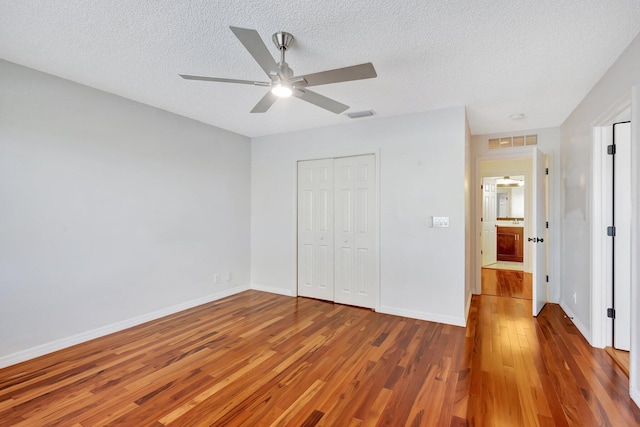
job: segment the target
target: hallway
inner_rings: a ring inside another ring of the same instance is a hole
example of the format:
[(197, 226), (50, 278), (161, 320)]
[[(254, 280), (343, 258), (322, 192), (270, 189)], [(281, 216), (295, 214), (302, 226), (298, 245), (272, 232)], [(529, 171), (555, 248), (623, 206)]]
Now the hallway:
[(482, 268), (482, 294), (487, 295), (526, 299), (531, 301), (532, 295), (532, 274), (521, 271), (511, 270), (505, 270), (489, 268)]

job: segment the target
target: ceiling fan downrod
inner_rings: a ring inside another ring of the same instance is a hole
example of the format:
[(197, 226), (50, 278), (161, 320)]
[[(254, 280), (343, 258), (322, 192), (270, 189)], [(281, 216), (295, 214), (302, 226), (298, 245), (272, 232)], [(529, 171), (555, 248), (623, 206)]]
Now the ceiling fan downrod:
[(272, 35), (272, 40), (280, 52), (281, 54), (281, 64), (286, 64), (285, 59), (285, 52), (293, 43), (295, 39), (293, 35), (287, 32), (277, 32)]

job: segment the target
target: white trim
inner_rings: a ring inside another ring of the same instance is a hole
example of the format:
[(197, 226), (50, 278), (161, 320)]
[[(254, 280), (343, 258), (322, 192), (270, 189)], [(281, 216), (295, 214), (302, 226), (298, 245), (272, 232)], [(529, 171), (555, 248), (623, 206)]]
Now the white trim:
[(468, 321), (471, 303), (473, 295), (473, 293), (469, 293), (467, 297), (467, 299), (465, 309), (465, 326)]
[(590, 338), (589, 329), (583, 324), (578, 319), (575, 315), (564, 302), (560, 302), (560, 306), (563, 310), (567, 316), (577, 328), (582, 335), (590, 342)]
[(267, 286), (258, 284), (251, 284), (250, 289), (269, 293), (287, 296), (294, 297), (298, 296), (296, 290), (280, 288), (271, 286)]
[(638, 312), (640, 308), (640, 293), (638, 287), (640, 283), (640, 269), (638, 265), (638, 259), (640, 259), (640, 222), (639, 218), (640, 210), (640, 174), (637, 170), (640, 166), (640, 151), (638, 147), (640, 143), (640, 86), (632, 86), (632, 93), (631, 117), (632, 125), (631, 158), (632, 165), (631, 170), (631, 191), (632, 211), (631, 216), (632, 220), (631, 229), (631, 254), (632, 258), (631, 267), (631, 341), (629, 391), (631, 397), (638, 406), (640, 406), (640, 330), (637, 326), (640, 321), (640, 316)]
[(631, 399), (635, 402), (637, 406), (640, 406), (640, 392), (637, 390), (631, 389), (631, 386), (630, 388), (630, 395)]
[(591, 335), (590, 343), (593, 347), (604, 348), (611, 339), (607, 331), (612, 324), (604, 319), (608, 303), (607, 256), (607, 239), (605, 231), (608, 224), (607, 211), (607, 192), (604, 186), (603, 174), (607, 171), (607, 161), (606, 146), (611, 143), (609, 131), (611, 127), (604, 126), (593, 128), (592, 167), (592, 182), (591, 261)]
[(142, 315), (71, 336), (40, 345), (24, 350), (0, 357), (0, 368), (2, 368), (19, 363), (76, 345), (85, 342), (117, 332), (154, 320), (233, 295), (250, 289), (245, 285), (223, 290), (216, 293)]
[(461, 318), (462, 317), (447, 316), (436, 314), (419, 311), (409, 310), (401, 308), (386, 306), (381, 306), (380, 313), (388, 314), (398, 316), (446, 324), (463, 327), (467, 326), (466, 325), (465, 319)]

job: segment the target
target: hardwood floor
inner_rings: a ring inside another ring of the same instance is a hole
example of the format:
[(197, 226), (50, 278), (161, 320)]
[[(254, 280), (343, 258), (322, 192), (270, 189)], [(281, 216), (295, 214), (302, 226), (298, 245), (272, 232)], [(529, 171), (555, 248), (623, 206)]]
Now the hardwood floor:
[(501, 296), (515, 298), (522, 298), (531, 300), (532, 296), (532, 274), (523, 271), (505, 270), (486, 268), (482, 268), (481, 272), (482, 288), (482, 295), (488, 295)]
[(27, 362), (0, 370), (0, 425), (51, 426), (93, 426), (114, 425), (137, 426), (271, 426), (413, 426), (640, 425), (640, 412), (628, 396), (628, 379), (603, 350), (590, 348), (558, 306), (548, 305), (537, 319), (531, 317), (529, 300), (474, 295), (467, 329), (377, 313), (368, 310), (311, 300), (249, 291)]
[(627, 376), (629, 378), (630, 368), (630, 355), (629, 351), (620, 350), (610, 347), (606, 347), (605, 350), (613, 359)]

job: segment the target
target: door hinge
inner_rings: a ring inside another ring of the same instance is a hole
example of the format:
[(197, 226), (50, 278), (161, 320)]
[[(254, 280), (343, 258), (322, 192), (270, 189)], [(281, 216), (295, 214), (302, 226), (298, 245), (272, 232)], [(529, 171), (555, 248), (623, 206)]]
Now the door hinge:
[(548, 220), (545, 224), (545, 228), (548, 229), (549, 228), (549, 224)]
[(549, 175), (549, 168), (545, 168), (545, 175)]
[(483, 250), (481, 250), (481, 256), (483, 254)]
[(613, 319), (615, 319), (615, 309), (613, 308), (607, 308), (607, 317)]
[(546, 282), (549, 283), (549, 275), (546, 275)]
[(608, 226), (607, 229), (607, 236), (614, 237), (615, 237), (616, 233), (616, 227), (614, 226)]
[(481, 216), (481, 222), (483, 222), (483, 218)]
[(615, 144), (612, 144), (607, 146), (607, 154), (611, 155), (615, 155), (616, 153), (616, 148)]
[(481, 185), (481, 191), (483, 189), (483, 185)]

